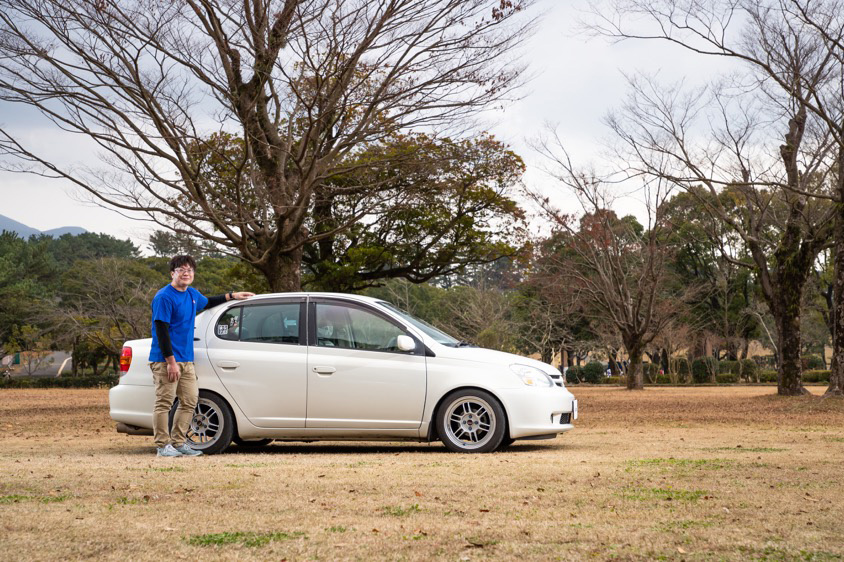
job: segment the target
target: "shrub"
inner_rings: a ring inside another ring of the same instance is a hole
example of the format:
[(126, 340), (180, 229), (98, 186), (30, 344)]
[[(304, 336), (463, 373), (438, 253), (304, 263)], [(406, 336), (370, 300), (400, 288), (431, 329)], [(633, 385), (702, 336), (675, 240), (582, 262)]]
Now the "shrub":
[(712, 382), (713, 379), (718, 367), (718, 363), (714, 357), (709, 356), (696, 359), (692, 362), (692, 373), (693, 381), (698, 384)]
[(605, 376), (606, 367), (601, 362), (592, 361), (583, 366), (582, 381), (593, 384), (599, 384)]
[(686, 358), (680, 358), (676, 360), (676, 374), (680, 376), (680, 378), (684, 378), (690, 375), (691, 370), (689, 360)]
[(812, 354), (810, 355), (806, 355), (801, 358), (801, 365), (803, 370), (823, 370), (825, 366), (823, 360), (819, 355)]
[(720, 373), (716, 375), (716, 382), (720, 384), (732, 384), (738, 382), (738, 375), (733, 373)]
[(756, 379), (757, 375), (758, 377), (759, 368), (757, 364), (754, 360), (750, 359), (745, 359), (741, 361), (741, 375), (745, 380), (749, 382)]
[(0, 388), (86, 388), (111, 387), (117, 384), (119, 377), (115, 374), (109, 374), (100, 376), (60, 377), (26, 377), (0, 378)]
[(570, 366), (566, 371), (566, 384), (576, 384), (582, 382), (583, 376), (583, 368), (579, 366)]
[(818, 383), (816, 382), (828, 383), (830, 376), (830, 370), (809, 370), (803, 372), (802, 377), (803, 382)]
[(773, 370), (762, 370), (759, 374), (759, 381), (768, 383), (771, 382), (777, 382), (777, 371)]
[(614, 385), (618, 385), (622, 384), (622, 377), (618, 376), (611, 376), (609, 377), (604, 377), (601, 382), (604, 384)]
[(671, 384), (671, 379), (669, 375), (665, 374), (658, 374), (656, 378), (656, 383), (659, 384)]
[(738, 375), (740, 371), (741, 367), (741, 363), (739, 361), (727, 360), (722, 361), (718, 362), (718, 374), (734, 374)]

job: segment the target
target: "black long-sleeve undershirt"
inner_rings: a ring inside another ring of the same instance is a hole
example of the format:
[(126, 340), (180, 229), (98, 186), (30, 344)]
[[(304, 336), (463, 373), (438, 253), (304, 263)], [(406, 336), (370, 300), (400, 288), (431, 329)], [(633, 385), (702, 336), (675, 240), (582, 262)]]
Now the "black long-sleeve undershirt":
[[(174, 355), (172, 348), (172, 343), (169, 334), (169, 323), (159, 320), (154, 320), (154, 328), (156, 333), (158, 344), (163, 356), (166, 358)], [(203, 310), (209, 309), (224, 303), (227, 301), (226, 294), (207, 297), (208, 303)]]

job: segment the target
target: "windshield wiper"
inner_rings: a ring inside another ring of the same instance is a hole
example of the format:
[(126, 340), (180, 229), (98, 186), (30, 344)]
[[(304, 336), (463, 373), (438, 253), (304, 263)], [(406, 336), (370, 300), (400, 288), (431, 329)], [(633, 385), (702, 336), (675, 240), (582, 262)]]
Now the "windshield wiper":
[(453, 346), (458, 348), (461, 347), (477, 347), (476, 345), (470, 342), (463, 340), (462, 340), (458, 342)]

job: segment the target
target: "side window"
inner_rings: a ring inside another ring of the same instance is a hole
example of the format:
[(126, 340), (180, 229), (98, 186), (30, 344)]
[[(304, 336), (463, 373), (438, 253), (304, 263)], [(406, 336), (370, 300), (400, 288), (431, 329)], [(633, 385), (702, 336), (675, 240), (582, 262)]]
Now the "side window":
[(235, 341), (239, 339), (240, 325), (241, 307), (235, 307), (226, 311), (217, 321), (214, 331), (215, 335), (222, 339)]
[(397, 336), (405, 333), (401, 328), (379, 316), (370, 312), (359, 308), (325, 303), (318, 303), (316, 309), (316, 321), (317, 345), (323, 347), (334, 347), (378, 351), (399, 351), (397, 345)]
[(299, 344), (299, 317), (300, 307), (299, 303), (280, 303), (275, 304), (244, 306), (241, 323), (240, 341), (249, 342), (280, 343)]

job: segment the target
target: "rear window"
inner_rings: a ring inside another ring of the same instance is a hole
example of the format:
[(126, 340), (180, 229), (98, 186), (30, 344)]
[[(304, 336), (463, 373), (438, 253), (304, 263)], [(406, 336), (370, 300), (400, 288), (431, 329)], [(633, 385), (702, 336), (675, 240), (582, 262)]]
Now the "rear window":
[(217, 320), (214, 331), (216, 336), (225, 340), (249, 342), (299, 344), (299, 326), (300, 304), (297, 302), (239, 306), (228, 310)]
[(241, 318), (240, 341), (250, 342), (299, 344), (299, 322), (300, 304), (297, 302), (262, 305), (244, 306)]
[(240, 329), (240, 320), (242, 307), (235, 307), (226, 311), (217, 321), (214, 332), (216, 336), (222, 339), (227, 340), (235, 341), (239, 339)]

